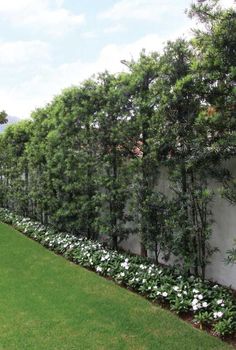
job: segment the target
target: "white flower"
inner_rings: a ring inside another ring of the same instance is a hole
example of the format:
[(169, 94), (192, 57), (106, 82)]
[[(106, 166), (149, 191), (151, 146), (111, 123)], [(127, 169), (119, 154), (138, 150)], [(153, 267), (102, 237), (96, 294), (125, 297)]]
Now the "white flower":
[(198, 290), (194, 288), (193, 291), (193, 293), (199, 293), (199, 291)]
[(99, 266), (97, 266), (96, 269), (97, 272), (102, 272), (102, 268)]
[(194, 311), (198, 310), (198, 305), (193, 305), (193, 309)]
[(221, 299), (217, 300), (216, 304), (217, 303), (219, 305), (223, 303), (223, 301), (224, 300)]
[(124, 271), (123, 273), (122, 271), (120, 274), (121, 277), (124, 277), (125, 275)]
[(142, 283), (145, 283), (146, 281), (146, 279), (144, 279), (143, 278)]
[(178, 286), (174, 286), (173, 289), (174, 291), (178, 292), (179, 291), (179, 287)]
[[(121, 267), (125, 268), (127, 271), (129, 268), (129, 266), (127, 261), (126, 261), (122, 263), (121, 262)], [(127, 258), (126, 260), (128, 260)]]
[(197, 296), (199, 300), (202, 300), (203, 299), (203, 295), (201, 294), (200, 294)]
[(183, 294), (179, 293), (176, 295), (180, 298), (183, 296), (181, 295)]
[(162, 295), (163, 297), (167, 297), (168, 295), (168, 293), (167, 292), (163, 292)]
[(191, 304), (194, 305), (198, 304), (198, 299), (195, 298), (195, 300), (194, 298)]
[(202, 305), (205, 309), (208, 305), (208, 303), (207, 302), (203, 302)]
[(218, 312), (214, 312), (213, 315), (213, 316), (216, 320), (216, 318), (221, 318), (223, 316), (223, 312), (219, 311)]

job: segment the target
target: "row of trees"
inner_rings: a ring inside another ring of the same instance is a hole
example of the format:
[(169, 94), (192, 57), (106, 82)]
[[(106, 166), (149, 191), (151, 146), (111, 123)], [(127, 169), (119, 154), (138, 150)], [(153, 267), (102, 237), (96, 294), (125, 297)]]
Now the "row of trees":
[[(138, 61), (123, 62), (128, 68), (128, 72), (115, 75), (106, 72), (84, 82), (79, 86), (65, 90), (44, 108), (38, 109), (32, 113), (32, 120), (23, 121), (8, 127), (0, 137), (0, 205), (25, 216), (29, 216), (47, 224), (53, 224), (59, 229), (96, 239), (98, 235), (108, 237), (114, 248), (132, 232), (140, 233), (143, 255), (149, 247), (154, 251), (157, 261), (161, 251), (167, 259), (172, 254), (179, 258), (185, 271), (194, 270), (195, 274), (204, 277), (208, 257), (215, 251), (209, 244), (212, 220), (211, 203), (215, 195), (209, 187), (209, 181), (213, 177), (219, 180), (223, 195), (232, 201), (236, 198), (235, 184), (229, 171), (221, 167), (222, 161), (235, 155), (235, 137), (236, 13), (233, 9), (222, 10), (215, 0), (194, 3), (189, 12), (189, 16), (195, 17), (205, 25), (205, 30), (195, 31), (194, 38), (189, 42), (180, 38), (174, 42), (168, 42), (162, 54), (154, 53), (147, 55), (143, 51)], [(170, 187), (168, 194), (163, 192), (157, 182), (162, 167), (168, 168)]]

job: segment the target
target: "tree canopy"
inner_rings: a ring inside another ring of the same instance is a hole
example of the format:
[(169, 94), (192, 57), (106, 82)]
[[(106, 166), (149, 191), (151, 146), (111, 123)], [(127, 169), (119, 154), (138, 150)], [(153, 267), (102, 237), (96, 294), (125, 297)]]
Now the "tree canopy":
[[(99, 237), (115, 248), (132, 232), (139, 234), (143, 254), (147, 254), (147, 249), (154, 251), (157, 262), (161, 255), (167, 260), (172, 254), (187, 274), (191, 271), (204, 278), (206, 265), (217, 247), (211, 247), (209, 242), (212, 232), (213, 217), (211, 207), (215, 194), (209, 186), (212, 177), (217, 180), (223, 196), (235, 204), (236, 182), (229, 170), (221, 165), (223, 161), (236, 155), (235, 129), (236, 23), (236, 13), (234, 9), (222, 9), (216, 0), (208, 0), (194, 3), (187, 14), (202, 23), (203, 29), (195, 30), (193, 38), (189, 41), (180, 38), (173, 42), (167, 42), (162, 53), (141, 53), (137, 61), (122, 61), (130, 70), (126, 73), (113, 74), (103, 72), (77, 86), (66, 89), (43, 108), (35, 110), (32, 114), (32, 121), (21, 122), (7, 128), (0, 137), (0, 198), (2, 206), (54, 226), (62, 230), (95, 239)], [(160, 174), (163, 168), (167, 169), (170, 190), (164, 191), (160, 182)], [(0, 123), (6, 122), (7, 116), (3, 110), (0, 115)]]

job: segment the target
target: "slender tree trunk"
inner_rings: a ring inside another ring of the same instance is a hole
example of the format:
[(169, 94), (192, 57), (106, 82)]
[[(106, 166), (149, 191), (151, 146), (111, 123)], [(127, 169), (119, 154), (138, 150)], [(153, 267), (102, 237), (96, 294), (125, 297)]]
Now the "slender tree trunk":
[(145, 246), (141, 241), (140, 244), (140, 255), (144, 257), (147, 257), (147, 250)]
[[(185, 215), (185, 219), (186, 225), (188, 222), (188, 218), (189, 220), (188, 213), (188, 207), (187, 200), (186, 198), (188, 189), (187, 180), (187, 173), (186, 169), (185, 164), (186, 163), (182, 162), (181, 167), (181, 182), (182, 186), (183, 202)], [(183, 242), (185, 249), (185, 257), (189, 260), (191, 257), (191, 253), (189, 247), (189, 240), (190, 232), (189, 232), (184, 228), (183, 227), (185, 233), (183, 238)], [(190, 269), (187, 270), (188, 274), (190, 274)]]
[[(142, 186), (143, 196), (141, 206), (144, 202), (146, 198), (145, 197), (147, 191), (149, 187), (149, 170), (147, 162), (148, 146), (147, 141), (148, 135), (148, 131), (147, 133), (148, 126), (147, 122), (143, 121), (142, 126), (142, 136), (143, 148), (142, 167), (141, 166), (142, 173)], [(145, 226), (143, 222), (143, 218), (141, 216), (141, 241), (140, 246), (141, 256), (147, 257), (147, 250), (144, 243), (143, 242), (143, 237), (145, 234), (144, 229), (145, 231)]]
[(206, 259), (206, 236), (205, 231), (206, 233), (207, 217), (207, 206), (206, 204), (202, 204), (201, 207), (198, 202), (197, 204), (198, 214), (200, 219), (199, 230), (200, 230), (199, 249), (199, 258), (201, 269), (201, 277), (204, 281), (205, 277)]
[[(193, 170), (191, 170), (191, 200), (192, 218), (192, 222), (195, 228), (197, 227), (197, 221), (196, 214), (197, 216), (196, 209), (194, 192), (194, 188), (195, 182)], [(196, 276), (198, 276), (198, 272), (199, 264), (198, 255), (199, 245), (198, 238), (196, 235), (198, 235), (198, 230), (195, 230), (195, 234), (193, 241), (193, 247), (195, 251), (194, 267), (195, 275)]]
[(111, 214), (110, 212), (111, 217), (112, 231), (113, 232), (112, 239), (112, 243), (113, 249), (117, 249), (118, 247), (117, 225), (117, 205), (116, 200), (117, 202), (116, 191), (117, 179), (118, 175), (117, 162), (117, 154), (116, 145), (117, 144), (113, 145), (112, 153), (112, 163), (113, 175), (112, 173), (113, 181), (113, 191), (110, 208), (111, 208)]
[(159, 252), (158, 249), (158, 244), (156, 241), (155, 246), (155, 261), (157, 265), (158, 263)]
[(25, 172), (25, 190), (27, 198), (26, 199), (26, 216), (30, 215), (29, 214), (29, 175), (28, 168), (26, 165)]

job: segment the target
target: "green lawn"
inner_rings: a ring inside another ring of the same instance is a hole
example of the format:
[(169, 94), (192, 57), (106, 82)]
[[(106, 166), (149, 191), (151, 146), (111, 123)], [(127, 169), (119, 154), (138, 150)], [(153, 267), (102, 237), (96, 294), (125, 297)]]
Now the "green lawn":
[(70, 350), (103, 349), (126, 349), (185, 350), (230, 349), (231, 347), (201, 331), (195, 329), (169, 312), (153, 305), (140, 296), (134, 294), (97, 275), (71, 263), (60, 257), (48, 251), (37, 243), (32, 241), (8, 226), (0, 223), (0, 350), (5, 349), (9, 350), (18, 349), (41, 350), (66, 349)]

